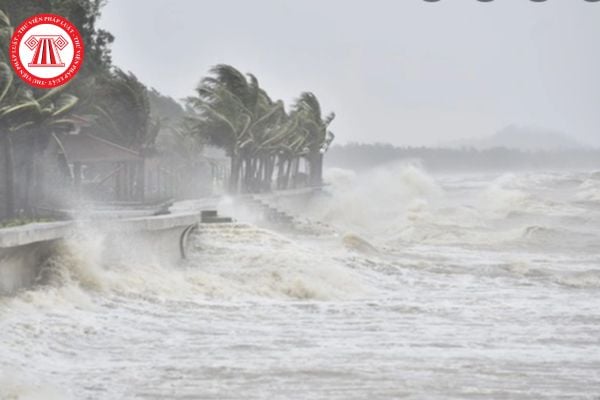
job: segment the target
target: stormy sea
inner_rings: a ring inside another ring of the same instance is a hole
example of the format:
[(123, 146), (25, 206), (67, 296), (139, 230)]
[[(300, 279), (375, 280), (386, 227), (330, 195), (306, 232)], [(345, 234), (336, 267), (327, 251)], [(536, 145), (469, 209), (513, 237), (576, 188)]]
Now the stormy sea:
[[(301, 208), (284, 210), (295, 217), (293, 227), (271, 226), (236, 208), (231, 199), (221, 199), (219, 211), (236, 217), (236, 223), (201, 226), (190, 238), (189, 259), (173, 265), (146, 262), (108, 263), (99, 256), (103, 237), (85, 232), (45, 265), (50, 283), (0, 299), (0, 400), (17, 399), (454, 399), (598, 399), (600, 395), (600, 171), (561, 171), (432, 175), (413, 165), (398, 165), (361, 174), (339, 169), (327, 170), (325, 191)], [(175, 205), (177, 210), (191, 210), (198, 205), (191, 201)]]

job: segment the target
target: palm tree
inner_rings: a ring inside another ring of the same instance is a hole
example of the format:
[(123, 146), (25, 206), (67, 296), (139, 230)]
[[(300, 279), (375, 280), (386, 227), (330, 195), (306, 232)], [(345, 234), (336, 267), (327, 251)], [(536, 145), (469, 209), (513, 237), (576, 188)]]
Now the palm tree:
[[(278, 135), (273, 138), (274, 141), (278, 139), (277, 147), (279, 170), (278, 168), (277, 189), (285, 189), (289, 187), (290, 183), (290, 177), (294, 177), (295, 181), (298, 173), (299, 159), (306, 153), (306, 134), (304, 130), (300, 129), (300, 116), (297, 112), (293, 111), (288, 115), (284, 124), (282, 125)], [(292, 168), (294, 171), (292, 175)]]
[(224, 149), (231, 160), (230, 185), (230, 191), (234, 193), (238, 192), (240, 188), (240, 178), (243, 169), (244, 174), (243, 189), (248, 190), (252, 184), (248, 181), (258, 166), (254, 157), (256, 153), (258, 142), (257, 137), (260, 133), (258, 128), (282, 109), (284, 105), (280, 102), (273, 102), (259, 86), (257, 79), (252, 75), (245, 76), (231, 65), (217, 65), (210, 70), (212, 76), (203, 79), (196, 90), (197, 95), (187, 99), (187, 105), (192, 113), (187, 119), (186, 128), (194, 135), (204, 138), (209, 144)]
[(156, 153), (156, 141), (161, 128), (161, 120), (152, 116), (148, 88), (132, 73), (115, 68), (108, 72), (99, 74), (91, 80), (87, 88), (83, 92), (88, 94), (83, 107), (85, 113), (92, 116), (93, 123), (83, 130), (89, 132), (137, 152), (143, 157), (136, 165), (126, 164), (121, 166), (121, 173), (129, 176), (128, 182), (132, 183), (128, 189), (131, 196), (138, 200), (144, 200), (145, 194), (145, 161), (147, 157)]
[(333, 139), (333, 134), (326, 129), (336, 116), (332, 113), (323, 118), (319, 102), (313, 93), (303, 92), (288, 115), (282, 101), (273, 101), (259, 85), (257, 78), (250, 74), (245, 75), (229, 65), (217, 65), (210, 70), (211, 76), (204, 78), (196, 89), (196, 96), (187, 99), (187, 105), (191, 115), (186, 119), (185, 130), (211, 145), (224, 149), (231, 159), (230, 190), (234, 194), (241, 190), (251, 192), (270, 190), (274, 173), (276, 173), (277, 188), (286, 188), (290, 182), (290, 176), (296, 185), (299, 179), (299, 168), (301, 159), (305, 158), (310, 166), (310, 185), (320, 185), (322, 181), (322, 167), (323, 155)]
[(109, 140), (136, 151), (149, 152), (153, 150), (160, 125), (159, 121), (152, 118), (151, 114), (148, 90), (144, 84), (140, 82), (134, 74), (115, 68), (110, 73), (98, 75), (89, 90), (91, 96), (86, 102), (89, 112), (95, 116), (93, 128), (89, 128), (92, 132)]
[[(3, 183), (5, 194), (5, 217), (12, 219), (15, 215), (15, 205), (16, 201), (15, 160), (13, 141), (13, 135), (31, 125), (30, 115), (36, 108), (36, 104), (31, 98), (31, 92), (15, 81), (13, 72), (9, 64), (8, 54), (0, 51), (0, 144), (4, 161), (4, 170)], [(3, 48), (7, 48), (13, 29), (9, 19), (5, 13), (0, 10), (0, 42)]]
[(245, 77), (238, 71), (232, 67), (219, 65), (212, 68), (210, 72), (216, 76), (204, 78), (196, 89), (197, 96), (188, 98), (186, 102), (191, 113), (186, 122), (186, 128), (192, 134), (204, 139), (209, 144), (224, 149), (231, 160), (230, 175), (230, 192), (237, 192), (239, 185), (239, 180), (241, 164), (240, 143), (247, 135), (248, 129), (252, 121), (251, 113), (246, 106), (254, 97), (250, 94), (256, 90), (249, 85)]
[(10, 65), (0, 61), (0, 144), (4, 161), (4, 169), (3, 184), (6, 198), (5, 203), (5, 217), (12, 218), (15, 216), (15, 198), (16, 194), (15, 181), (15, 160), (12, 139), (12, 135), (21, 128), (27, 119), (27, 112), (33, 105), (25, 99), (21, 91), (15, 88), (14, 82), (14, 78)]
[[(24, 155), (22, 161), (25, 166), (25, 186), (24, 207), (27, 213), (32, 212), (30, 203), (35, 169), (34, 164), (37, 157), (44, 149), (50, 135), (54, 132), (70, 128), (72, 124), (66, 116), (77, 102), (77, 97), (63, 93), (65, 86), (50, 90), (36, 97), (32, 90), (14, 79), (13, 73), (5, 53), (0, 53), (0, 130), (5, 172), (4, 181), (6, 200), (6, 216), (10, 218), (14, 217), (16, 197), (15, 167), (16, 163), (13, 145), (13, 136), (18, 133), (20, 139), (24, 139)], [(3, 45), (9, 39), (12, 32), (10, 21), (4, 12), (0, 11), (0, 41)]]
[(242, 145), (246, 167), (246, 174), (245, 178), (246, 190), (252, 192), (267, 191), (271, 189), (271, 184), (277, 150), (277, 138), (287, 117), (282, 100), (273, 101), (264, 90), (260, 89), (257, 104), (256, 120), (251, 125), (249, 129), (249, 137)]
[(323, 117), (320, 104), (318, 100), (314, 94), (309, 92), (303, 92), (296, 101), (293, 110), (298, 115), (299, 121), (299, 129), (304, 132), (306, 138), (305, 145), (305, 156), (309, 163), (310, 172), (309, 183), (312, 185), (317, 186), (322, 184), (323, 156), (328, 149), (335, 136), (332, 132), (328, 131), (328, 127), (335, 118), (335, 113), (330, 113)]
[(69, 115), (78, 101), (78, 97), (64, 92), (67, 86), (62, 86), (51, 90), (37, 98), (31, 97), (29, 101), (32, 105), (28, 114), (28, 121), (22, 125), (21, 130), (24, 139), (26, 152), (23, 160), (25, 168), (24, 193), (24, 209), (27, 215), (32, 215), (32, 198), (40, 194), (40, 187), (43, 170), (39, 164), (39, 157), (44, 151), (52, 135), (73, 130), (75, 122)]
[(69, 94), (61, 93), (65, 87), (56, 88), (36, 98), (31, 91), (20, 85), (15, 84), (11, 68), (3, 61), (0, 65), (0, 132), (2, 132), (2, 143), (5, 161), (5, 181), (7, 201), (7, 213), (9, 218), (14, 216), (15, 212), (14, 208), (16, 191), (15, 186), (15, 158), (13, 148), (13, 135), (18, 133), (24, 140), (24, 147), (25, 151), (23, 160), (25, 167), (25, 189), (24, 208), (28, 214), (31, 210), (30, 204), (35, 168), (35, 162), (39, 154), (44, 150), (50, 135), (59, 131), (67, 130), (72, 127), (72, 121), (65, 117), (77, 102), (77, 98)]

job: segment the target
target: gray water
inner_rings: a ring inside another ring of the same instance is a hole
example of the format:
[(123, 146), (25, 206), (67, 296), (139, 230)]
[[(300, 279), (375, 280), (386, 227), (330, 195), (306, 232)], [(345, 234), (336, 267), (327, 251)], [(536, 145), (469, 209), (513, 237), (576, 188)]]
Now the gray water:
[[(55, 277), (51, 285), (0, 300), (0, 399), (453, 399), (600, 399), (600, 174), (591, 172), (562, 172), (432, 176), (411, 166), (398, 166), (360, 176), (341, 170), (328, 171), (329, 196), (311, 202), (293, 232), (261, 227), (251, 218), (236, 224), (204, 227), (192, 237), (192, 259), (180, 265), (141, 264), (107, 265), (98, 256), (102, 238), (89, 234), (51, 263)], [(224, 212), (235, 212), (226, 200), (221, 204)], [(193, 201), (179, 207), (192, 208)]]

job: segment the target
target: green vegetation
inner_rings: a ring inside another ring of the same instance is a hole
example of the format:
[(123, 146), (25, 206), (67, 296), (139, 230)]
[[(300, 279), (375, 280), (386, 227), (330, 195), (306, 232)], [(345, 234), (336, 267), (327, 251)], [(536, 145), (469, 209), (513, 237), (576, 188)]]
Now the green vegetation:
[[(48, 196), (44, 188), (49, 166), (43, 155), (51, 142), (62, 148), (61, 140), (73, 131), (98, 137), (139, 154), (143, 160), (118, 172), (117, 185), (130, 185), (125, 190), (135, 198), (144, 199), (145, 176), (153, 173), (158, 185), (170, 180), (188, 181), (208, 167), (202, 156), (205, 146), (219, 147), (231, 159), (228, 178), (230, 192), (257, 192), (322, 183), (323, 156), (334, 136), (327, 129), (335, 114), (323, 115), (318, 99), (311, 93), (302, 93), (288, 111), (281, 100), (272, 100), (253, 74), (244, 75), (232, 66), (216, 65), (196, 88), (196, 95), (185, 100), (185, 108), (173, 99), (145, 86), (133, 73), (123, 71), (113, 64), (110, 49), (114, 36), (96, 26), (106, 0), (0, 0), (0, 168), (0, 220), (14, 221), (17, 214), (27, 218), (36, 218), (36, 206)], [(43, 90), (30, 87), (15, 76), (8, 60), (8, 46), (14, 27), (27, 17), (39, 13), (55, 13), (66, 17), (78, 27), (85, 43), (85, 59), (81, 72), (68, 84), (54, 90)], [(56, 191), (67, 192), (81, 180), (81, 166), (74, 166), (62, 152), (53, 161), (66, 178), (60, 185), (48, 184)], [(153, 158), (153, 170), (149, 173), (147, 160)], [(109, 177), (115, 172), (101, 171)]]
[[(35, 90), (27, 86), (15, 78), (6, 53), (12, 30), (10, 20), (4, 12), (0, 11), (0, 42), (5, 51), (0, 53), (0, 139), (4, 168), (3, 184), (6, 194), (6, 217), (11, 218), (15, 215), (15, 210), (17, 186), (16, 171), (18, 165), (25, 177), (19, 182), (23, 188), (22, 202), (26, 215), (31, 213), (31, 198), (35, 185), (34, 178), (36, 158), (43, 149), (51, 134), (72, 129), (74, 123), (68, 117), (78, 100), (76, 96), (66, 93), (65, 86), (46, 91)], [(15, 140), (25, 149), (17, 160), (15, 155), (14, 144)]]
[(6, 220), (0, 223), (0, 228), (8, 228), (20, 226), (28, 224), (35, 223), (54, 222), (54, 220), (47, 218), (13, 218), (15, 219)]

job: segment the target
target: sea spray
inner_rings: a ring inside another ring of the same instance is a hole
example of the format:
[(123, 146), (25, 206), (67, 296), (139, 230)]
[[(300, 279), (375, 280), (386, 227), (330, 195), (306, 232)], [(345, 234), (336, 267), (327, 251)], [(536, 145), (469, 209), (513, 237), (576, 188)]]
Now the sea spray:
[(337, 169), (328, 170), (325, 176), (326, 182), (331, 184), (330, 196), (313, 203), (308, 213), (316, 219), (324, 221), (338, 227), (342, 230), (365, 232), (372, 234), (386, 232), (406, 225), (407, 219), (416, 220), (427, 217), (429, 204), (443, 196), (443, 191), (434, 178), (415, 166), (409, 164), (401, 163), (383, 168), (379, 168), (361, 175), (357, 175), (350, 172)]

